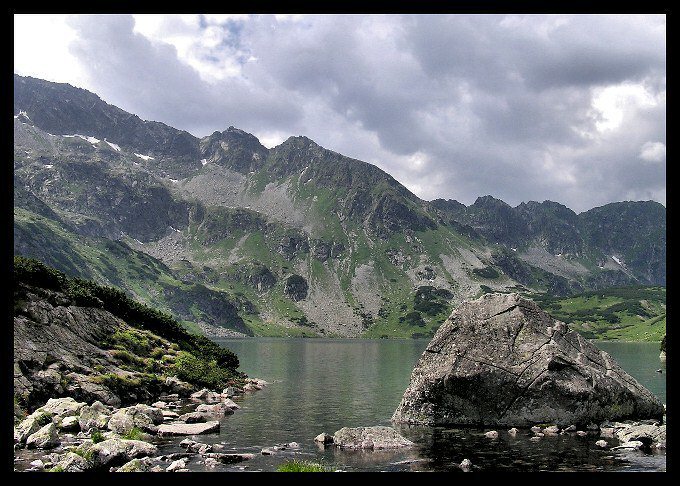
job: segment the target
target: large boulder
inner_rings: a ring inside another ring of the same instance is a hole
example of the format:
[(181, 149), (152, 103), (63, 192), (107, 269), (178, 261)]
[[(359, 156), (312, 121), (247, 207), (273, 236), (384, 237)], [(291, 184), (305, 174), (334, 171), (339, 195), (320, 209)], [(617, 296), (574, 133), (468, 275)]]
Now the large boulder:
[(86, 406), (81, 409), (79, 420), (79, 426), (82, 431), (86, 432), (93, 428), (102, 429), (107, 427), (111, 414), (110, 409), (101, 402), (96, 400), (91, 406)]
[(52, 415), (47, 412), (36, 411), (28, 416), (14, 428), (14, 443), (25, 443), (28, 437), (36, 432), (41, 428), (46, 425), (53, 422)]
[(157, 408), (142, 404), (138, 404), (133, 406), (119, 409), (110, 418), (107, 425), (110, 430), (120, 435), (124, 435), (134, 428), (137, 428), (143, 431), (156, 433), (158, 424), (162, 424), (164, 421), (162, 411)]
[(107, 468), (113, 466), (122, 465), (135, 458), (142, 457), (151, 456), (157, 453), (157, 446), (143, 441), (112, 438), (93, 445), (88, 452), (91, 458), (92, 466), (96, 469)]
[(81, 456), (73, 452), (68, 452), (62, 456), (58, 462), (55, 467), (56, 468), (64, 472), (83, 472), (89, 470), (91, 467), (91, 463)]
[(412, 447), (414, 443), (404, 438), (394, 428), (383, 426), (376, 426), (372, 427), (361, 427), (353, 428), (345, 427), (335, 432), (332, 442), (342, 449), (394, 449), (399, 448)]
[(29, 448), (35, 448), (46, 449), (53, 448), (60, 444), (60, 442), (56, 425), (52, 421), (50, 423), (44, 426), (29, 436), (26, 440), (26, 446)]
[(83, 402), (78, 402), (74, 399), (70, 397), (64, 398), (50, 398), (45, 405), (37, 409), (36, 412), (43, 413), (50, 413), (59, 423), (64, 418), (70, 416), (78, 416), (82, 408), (86, 406), (87, 404)]
[(524, 299), (517, 294), (486, 294), (478, 299), (462, 303), (439, 329), (417, 363), (406, 391), (392, 418), (394, 422), (435, 425), (516, 426), (525, 427), (540, 423), (549, 423), (563, 426), (629, 418), (662, 418), (664, 411), (662, 403), (615, 362), (612, 357), (543, 311), (532, 301)]

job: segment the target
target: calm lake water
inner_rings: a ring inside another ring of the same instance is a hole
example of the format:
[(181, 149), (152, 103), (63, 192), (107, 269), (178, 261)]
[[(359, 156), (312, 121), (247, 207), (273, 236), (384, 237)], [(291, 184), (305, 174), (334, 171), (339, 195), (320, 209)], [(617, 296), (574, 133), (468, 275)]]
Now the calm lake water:
[[(197, 439), (203, 442), (222, 443), (230, 450), (258, 453), (254, 459), (235, 466), (230, 470), (273, 470), (281, 463), (292, 458), (315, 460), (346, 471), (376, 470), (381, 471), (460, 471), (458, 464), (465, 458), (472, 460), (475, 470), (514, 470), (527, 471), (550, 470), (665, 470), (665, 453), (645, 454), (638, 452), (623, 454), (599, 450), (594, 444), (599, 435), (584, 437), (568, 435), (542, 438), (539, 443), (530, 441), (531, 432), (521, 431), (514, 439), (502, 430), (499, 439), (492, 441), (483, 436), (484, 430), (422, 427), (399, 427), (402, 434), (417, 443), (418, 447), (408, 451), (390, 452), (371, 451), (361, 452), (339, 451), (332, 447), (324, 449), (312, 441), (321, 432), (333, 433), (343, 427), (391, 425), (390, 418), (408, 385), (411, 371), (430, 340), (375, 340), (254, 338), (250, 339), (225, 339), (217, 341), (239, 355), (241, 371), (272, 383), (260, 391), (249, 394), (238, 401), (242, 408), (223, 420), (220, 434), (202, 436)], [(660, 362), (658, 343), (638, 343), (595, 342), (598, 346), (610, 353), (623, 367), (666, 403), (666, 365)], [(261, 449), (294, 441), (300, 444), (301, 449), (265, 456), (260, 454)]]

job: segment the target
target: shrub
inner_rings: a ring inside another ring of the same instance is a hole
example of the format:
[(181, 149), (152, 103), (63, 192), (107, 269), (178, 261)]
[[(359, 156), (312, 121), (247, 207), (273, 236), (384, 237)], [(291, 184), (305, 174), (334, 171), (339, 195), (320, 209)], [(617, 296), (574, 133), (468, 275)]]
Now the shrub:
[(315, 463), (310, 461), (306, 461), (292, 460), (293, 461), (288, 461), (282, 464), (277, 467), (277, 472), (329, 472), (332, 470), (319, 463)]
[(30, 258), (26, 258), (19, 256), (14, 256), (14, 273), (16, 280), (33, 285), (55, 290), (61, 290), (66, 280), (66, 276), (61, 272), (48, 266), (37, 260)]
[(192, 354), (187, 352), (180, 352), (177, 356), (172, 369), (180, 379), (196, 385), (213, 389), (219, 389), (225, 387), (230, 379), (234, 378), (234, 374), (219, 366), (215, 360), (207, 361), (196, 357)]
[(90, 437), (94, 444), (101, 442), (105, 440), (105, 438), (100, 430), (96, 428), (92, 428), (90, 432)]
[(136, 427), (132, 427), (127, 433), (122, 436), (123, 439), (132, 440), (143, 440), (147, 436), (146, 435), (143, 431)]

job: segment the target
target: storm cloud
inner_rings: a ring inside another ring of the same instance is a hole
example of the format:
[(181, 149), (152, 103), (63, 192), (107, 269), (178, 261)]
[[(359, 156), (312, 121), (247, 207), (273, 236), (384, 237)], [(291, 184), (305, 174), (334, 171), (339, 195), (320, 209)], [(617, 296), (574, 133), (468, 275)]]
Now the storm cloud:
[(68, 40), (69, 62), (78, 64), (80, 74), (70, 79), (32, 67), (28, 59), (15, 60), (16, 72), (63, 81), (94, 91), (107, 101), (146, 118), (161, 121), (199, 136), (233, 125), (255, 134), (269, 147), (292, 135), (306, 135), (326, 148), (378, 165), (424, 199), (449, 198), (468, 204), (488, 193), (513, 205), (530, 200), (561, 202), (578, 212), (613, 201), (651, 199), (666, 203), (666, 24), (664, 15), (525, 15), (447, 15), (161, 16), (77, 15), (64, 19), (73, 33)]

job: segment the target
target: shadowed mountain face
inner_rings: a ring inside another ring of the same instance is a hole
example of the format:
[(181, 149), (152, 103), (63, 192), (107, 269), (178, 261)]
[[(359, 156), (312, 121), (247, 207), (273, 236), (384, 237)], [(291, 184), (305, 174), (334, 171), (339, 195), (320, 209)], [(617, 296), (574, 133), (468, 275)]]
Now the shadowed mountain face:
[[(234, 127), (200, 138), (160, 123), (145, 121), (101, 100), (93, 93), (67, 85), (14, 76), (15, 253), (42, 258), (59, 269), (123, 287), (128, 292), (172, 312), (178, 312), (186, 325), (199, 332), (222, 333), (236, 330), (233, 311), (220, 320), (221, 302), (230, 302), (249, 332), (268, 335), (430, 336), (456, 303), (487, 291), (546, 291), (562, 295), (582, 290), (634, 283), (665, 284), (665, 207), (653, 202), (613, 203), (578, 215), (556, 202), (527, 202), (514, 208), (488, 195), (467, 206), (452, 200), (422, 201), (382, 169), (323, 148), (306, 137), (293, 137), (269, 150), (254, 136)], [(116, 253), (110, 251), (112, 241), (119, 242)]]

